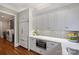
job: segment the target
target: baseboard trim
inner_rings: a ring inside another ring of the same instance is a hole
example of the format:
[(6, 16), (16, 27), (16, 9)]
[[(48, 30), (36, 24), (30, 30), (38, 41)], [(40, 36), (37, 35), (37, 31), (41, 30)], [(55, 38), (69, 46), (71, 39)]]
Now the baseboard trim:
[(17, 43), (13, 45), (15, 46), (13, 47), (18, 47), (20, 45)]
[(37, 54), (38, 55), (43, 55), (41, 54), (30, 49), (30, 51), (31, 51)]

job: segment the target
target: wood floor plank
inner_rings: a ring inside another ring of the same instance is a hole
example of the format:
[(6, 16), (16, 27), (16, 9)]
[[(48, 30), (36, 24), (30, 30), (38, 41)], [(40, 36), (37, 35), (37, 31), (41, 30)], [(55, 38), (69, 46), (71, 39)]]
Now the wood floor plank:
[(0, 55), (37, 55), (39, 54), (32, 51), (29, 51), (26, 49), (20, 46), (16, 48), (14, 46), (12, 43), (5, 39), (1, 39), (0, 37)]

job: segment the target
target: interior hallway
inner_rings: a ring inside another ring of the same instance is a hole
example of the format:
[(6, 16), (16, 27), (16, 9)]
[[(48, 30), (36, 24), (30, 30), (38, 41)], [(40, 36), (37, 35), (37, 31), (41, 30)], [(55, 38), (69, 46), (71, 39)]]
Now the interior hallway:
[(20, 46), (16, 48), (14, 47), (12, 43), (5, 39), (1, 39), (0, 37), (0, 55), (37, 55), (37, 53), (30, 51), (29, 51), (26, 49)]

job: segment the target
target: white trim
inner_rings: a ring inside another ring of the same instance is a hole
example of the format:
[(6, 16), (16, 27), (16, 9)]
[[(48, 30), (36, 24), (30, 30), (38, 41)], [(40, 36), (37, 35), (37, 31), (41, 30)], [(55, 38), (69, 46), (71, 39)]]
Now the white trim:
[(11, 10), (18, 12), (18, 10), (14, 8), (11, 8), (13, 7), (6, 5), (2, 4), (0, 5)]
[(10, 9), (19, 13), (20, 12), (26, 9), (28, 8), (23, 8), (20, 10), (16, 9), (6, 5), (2, 5), (2, 6)]
[(24, 8), (18, 11), (16, 12), (21, 12), (27, 9), (28, 8)]
[(18, 47), (19, 45), (17, 42), (15, 46), (14, 44), (14, 47)]
[(11, 13), (1, 10), (0, 11), (0, 12), (11, 15), (16, 16), (15, 14)]
[(14, 42), (14, 46), (17, 47), (18, 45), (17, 41), (16, 43), (17, 39), (17, 20), (16, 16), (17, 18), (16, 14), (11, 13), (6, 11), (0, 10), (0, 12), (2, 12), (6, 14), (13, 15), (15, 17), (14, 22), (14, 32), (15, 30), (14, 36), (15, 34), (14, 39), (15, 37)]
[(14, 36), (15, 40), (14, 38), (14, 46), (17, 47), (18, 46), (17, 39), (17, 19), (15, 15), (14, 24), (14, 31), (15, 31)]

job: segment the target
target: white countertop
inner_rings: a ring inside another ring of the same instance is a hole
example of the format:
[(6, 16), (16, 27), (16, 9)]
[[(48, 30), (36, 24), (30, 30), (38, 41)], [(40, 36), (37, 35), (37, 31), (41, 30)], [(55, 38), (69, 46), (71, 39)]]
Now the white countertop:
[(30, 37), (31, 37), (44, 40), (52, 41), (64, 43), (62, 42), (68, 42), (68, 40), (59, 38), (52, 37), (44, 36), (35, 36), (31, 35)]
[(35, 36), (31, 35), (28, 37), (31, 37), (44, 40), (52, 41), (57, 42), (59, 42), (63, 45), (61, 46), (67, 47), (71, 47), (71, 48), (79, 50), (79, 43), (77, 43), (71, 42), (66, 39), (60, 38), (51, 37), (45, 36)]

